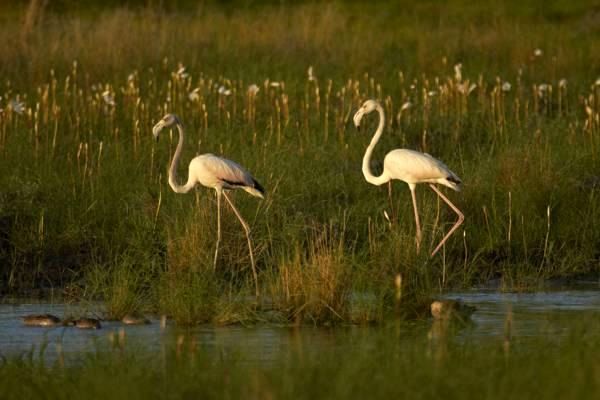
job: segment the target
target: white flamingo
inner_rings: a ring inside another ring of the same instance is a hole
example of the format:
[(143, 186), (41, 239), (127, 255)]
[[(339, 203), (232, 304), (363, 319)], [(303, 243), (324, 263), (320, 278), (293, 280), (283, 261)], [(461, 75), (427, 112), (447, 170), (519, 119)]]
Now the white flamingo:
[(256, 179), (241, 166), (233, 161), (210, 154), (202, 154), (192, 159), (189, 165), (189, 173), (187, 183), (182, 186), (177, 183), (177, 168), (184, 141), (184, 132), (183, 125), (175, 114), (166, 114), (153, 128), (153, 135), (157, 139), (162, 129), (176, 126), (179, 133), (179, 140), (169, 170), (169, 184), (176, 193), (187, 193), (199, 183), (206, 187), (215, 189), (217, 200), (217, 237), (213, 268), (216, 268), (218, 254), (221, 237), (221, 196), (223, 196), (239, 220), (246, 234), (248, 244), (253, 276), (255, 283), (256, 296), (260, 295), (250, 235), (250, 228), (228, 196), (226, 190), (242, 189), (256, 197), (264, 198), (264, 189)]
[(376, 185), (381, 185), (395, 179), (401, 180), (407, 183), (411, 192), (416, 224), (416, 235), (417, 251), (419, 251), (421, 239), (421, 231), (415, 193), (416, 183), (428, 183), (431, 188), (443, 201), (447, 203), (458, 216), (458, 220), (430, 255), (434, 256), (451, 235), (464, 221), (464, 215), (450, 200), (446, 198), (434, 184), (440, 184), (448, 187), (456, 191), (460, 191), (461, 179), (443, 163), (428, 154), (406, 149), (396, 149), (389, 152), (384, 159), (384, 168), (381, 176), (373, 176), (370, 167), (370, 161), (373, 150), (382, 135), (385, 121), (383, 108), (376, 100), (366, 100), (353, 117), (354, 123), (358, 129), (364, 115), (377, 111), (380, 118), (378, 127), (363, 157), (362, 170), (366, 180), (370, 183)]

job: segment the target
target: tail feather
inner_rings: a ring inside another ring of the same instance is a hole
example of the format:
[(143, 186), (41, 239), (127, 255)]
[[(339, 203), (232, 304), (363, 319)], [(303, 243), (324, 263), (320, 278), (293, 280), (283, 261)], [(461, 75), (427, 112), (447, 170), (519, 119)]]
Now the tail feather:
[(462, 181), (455, 175), (451, 175), (447, 177), (439, 180), (438, 183), (439, 183), (452, 189), (459, 192), (461, 191)]
[(244, 190), (256, 197), (263, 198), (264, 198), (265, 192), (264, 188), (263, 187), (256, 179), (252, 178), (253, 184), (252, 186), (246, 186), (245, 185)]
[(261, 193), (263, 195), (265, 194), (265, 190), (263, 186), (255, 179), (253, 177), (254, 189), (255, 189)]

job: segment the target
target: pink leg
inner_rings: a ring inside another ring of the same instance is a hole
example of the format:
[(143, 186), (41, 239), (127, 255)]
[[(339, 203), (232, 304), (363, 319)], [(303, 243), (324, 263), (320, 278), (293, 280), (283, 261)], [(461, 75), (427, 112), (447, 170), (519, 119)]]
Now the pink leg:
[(388, 198), (390, 206), (390, 213), (391, 211), (390, 218), (390, 224), (394, 224), (396, 220), (395, 211), (393, 200), (392, 189), (392, 181), (391, 179), (388, 183)]
[(416, 238), (417, 254), (420, 250), (420, 246), (422, 234), (421, 235), (421, 230), (419, 216), (418, 212), (416, 199), (415, 188), (416, 186), (413, 184), (409, 184), (409, 188), (410, 188), (413, 205), (416, 227)]
[(441, 191), (433, 184), (429, 184), (432, 190), (444, 201), (449, 205), (458, 216), (458, 220), (455, 224), (433, 251), (431, 255), (432, 257), (438, 252), (441, 247), (454, 232), (460, 226), (464, 220), (464, 216), (462, 212), (447, 198), (443, 195)]
[(216, 191), (217, 201), (217, 239), (215, 249), (214, 257), (213, 270), (216, 270), (217, 263), (218, 257), (219, 247), (221, 239), (221, 196), (222, 192), (219, 190)]
[(246, 234), (250, 257), (253, 276), (255, 283), (255, 287), (256, 297), (259, 298), (259, 290), (257, 274), (255, 264), (253, 253), (252, 245), (250, 235), (250, 228), (237, 209), (229, 198), (227, 194), (223, 191), (223, 195), (230, 206), (239, 220)]

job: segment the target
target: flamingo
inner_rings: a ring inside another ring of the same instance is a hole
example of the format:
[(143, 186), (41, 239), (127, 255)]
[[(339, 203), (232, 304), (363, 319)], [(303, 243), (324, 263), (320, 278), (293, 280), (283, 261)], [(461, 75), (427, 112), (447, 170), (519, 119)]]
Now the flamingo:
[(364, 115), (377, 111), (380, 118), (378, 127), (364, 155), (362, 165), (362, 171), (366, 180), (370, 183), (378, 186), (395, 179), (403, 181), (408, 184), (411, 194), (413, 204), (416, 227), (416, 237), (417, 253), (420, 249), (421, 237), (421, 230), (415, 192), (416, 185), (420, 183), (427, 183), (432, 190), (458, 215), (458, 220), (432, 252), (430, 257), (433, 257), (452, 234), (464, 222), (464, 214), (433, 184), (441, 184), (459, 192), (462, 183), (459, 177), (442, 162), (436, 159), (429, 154), (407, 149), (396, 149), (389, 152), (384, 159), (384, 168), (381, 176), (373, 176), (370, 167), (370, 161), (373, 150), (383, 132), (385, 118), (382, 106), (376, 100), (366, 100), (354, 115), (353, 120), (356, 127), (360, 129), (360, 123)]
[(209, 153), (200, 155), (192, 159), (189, 165), (189, 171), (187, 183), (183, 185), (177, 184), (177, 168), (184, 141), (184, 128), (179, 118), (173, 114), (166, 114), (153, 128), (153, 135), (158, 141), (159, 133), (165, 128), (177, 127), (179, 134), (179, 140), (169, 170), (168, 183), (175, 193), (187, 193), (199, 183), (204, 186), (215, 190), (217, 199), (217, 236), (213, 267), (216, 268), (221, 237), (221, 197), (223, 196), (239, 220), (245, 232), (248, 244), (252, 270), (255, 286), (256, 296), (259, 297), (259, 291), (257, 275), (253, 253), (249, 226), (243, 218), (225, 191), (241, 189), (256, 197), (263, 199), (265, 192), (263, 187), (252, 175), (236, 162)]

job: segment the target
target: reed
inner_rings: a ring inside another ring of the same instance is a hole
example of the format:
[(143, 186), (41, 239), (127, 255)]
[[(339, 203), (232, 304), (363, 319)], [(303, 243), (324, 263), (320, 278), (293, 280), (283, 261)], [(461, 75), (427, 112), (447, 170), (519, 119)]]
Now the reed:
[(350, 261), (346, 257), (343, 225), (338, 227), (331, 225), (324, 227), (315, 226), (306, 243), (297, 243), (290, 258), (285, 260), (278, 265), (278, 269), (271, 272), (273, 276), (270, 291), (275, 308), (280, 309), (290, 321), (320, 323), (327, 321), (343, 322), (348, 320), (349, 312), (349, 303), (348, 299), (351, 294), (351, 284), (349, 278), (349, 267)]

